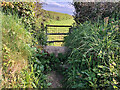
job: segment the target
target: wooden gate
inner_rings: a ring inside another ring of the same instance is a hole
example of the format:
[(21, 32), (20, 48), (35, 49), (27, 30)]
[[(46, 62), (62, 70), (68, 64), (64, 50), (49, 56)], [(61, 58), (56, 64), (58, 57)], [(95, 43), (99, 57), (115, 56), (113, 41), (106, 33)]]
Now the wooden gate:
[[(48, 40), (47, 38), (47, 43), (51, 43), (60, 42), (64, 42), (64, 40), (50, 40), (52, 39), (49, 40), (50, 35), (52, 37), (60, 35), (59, 36), (65, 35), (64, 36), (69, 34), (70, 33), (71, 33), (72, 28), (71, 30), (72, 26), (68, 25), (46, 25), (46, 33)], [(61, 29), (60, 30), (60, 31), (57, 32), (57, 28)], [(53, 32), (51, 32), (53, 28), (54, 28)], [(68, 31), (64, 31), (67, 29), (68, 29)], [(62, 31), (64, 32), (61, 32)]]

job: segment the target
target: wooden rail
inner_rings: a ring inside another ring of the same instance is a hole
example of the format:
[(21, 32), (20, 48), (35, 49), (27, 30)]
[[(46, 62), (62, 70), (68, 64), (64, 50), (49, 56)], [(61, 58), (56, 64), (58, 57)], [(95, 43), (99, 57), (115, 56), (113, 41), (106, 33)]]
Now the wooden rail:
[(47, 33), (47, 35), (68, 35), (70, 33)]
[(55, 40), (57, 41), (46, 41), (49, 43), (60, 42), (65, 42), (62, 40), (58, 40), (60, 41)]
[(67, 25), (45, 25), (48, 27), (71, 27), (73, 26)]

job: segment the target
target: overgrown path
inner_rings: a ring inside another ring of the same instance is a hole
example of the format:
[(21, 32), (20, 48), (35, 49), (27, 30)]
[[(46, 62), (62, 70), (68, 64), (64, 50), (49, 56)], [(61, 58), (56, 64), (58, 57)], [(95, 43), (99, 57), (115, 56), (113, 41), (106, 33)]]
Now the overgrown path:
[[(49, 83), (51, 83), (50, 89), (51, 88), (62, 88), (63, 87), (61, 82), (63, 81), (63, 75), (59, 73), (56, 71), (50, 71), (52, 72), (48, 73), (47, 77), (48, 76), (47, 78)], [(58, 56), (58, 54), (61, 53), (64, 55), (67, 51), (67, 48), (63, 46), (64, 47), (54, 46), (48, 46), (44, 47), (44, 48), (47, 52), (51, 54), (54, 53), (57, 58)], [(59, 64), (59, 66), (60, 66), (60, 65)]]
[[(49, 83), (51, 83), (50, 88), (61, 88), (64, 86), (62, 85), (63, 79), (63, 75), (56, 71), (52, 71), (46, 75), (49, 76), (47, 78)], [(57, 46), (55, 43), (55, 46), (46, 46), (44, 47), (45, 51), (46, 51), (50, 54), (54, 53), (57, 58), (58, 56), (58, 54), (61, 53), (64, 55), (66, 52), (67, 54), (68, 49), (64, 46)], [(72, 25), (74, 22), (74, 20), (72, 19), (68, 20), (58, 21), (54, 21), (46, 24), (59, 25)], [(67, 29), (62, 27), (61, 30), (62, 28), (64, 32), (64, 28), (65, 30)], [(53, 40), (53, 38), (55, 37), (51, 36)], [(50, 40), (50, 37), (49, 38)]]

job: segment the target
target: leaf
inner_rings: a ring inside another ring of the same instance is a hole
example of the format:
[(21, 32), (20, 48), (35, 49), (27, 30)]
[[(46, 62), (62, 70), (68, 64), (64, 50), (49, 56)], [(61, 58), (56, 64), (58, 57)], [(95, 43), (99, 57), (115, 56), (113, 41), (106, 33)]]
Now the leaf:
[(51, 86), (53, 84), (51, 83), (47, 83), (47, 86)]
[(104, 68), (104, 66), (102, 65), (98, 65), (99, 68)]
[(38, 87), (36, 86), (35, 83), (32, 82), (33, 87), (36, 88)]
[(40, 67), (40, 70), (44, 71), (44, 66), (42, 64)]

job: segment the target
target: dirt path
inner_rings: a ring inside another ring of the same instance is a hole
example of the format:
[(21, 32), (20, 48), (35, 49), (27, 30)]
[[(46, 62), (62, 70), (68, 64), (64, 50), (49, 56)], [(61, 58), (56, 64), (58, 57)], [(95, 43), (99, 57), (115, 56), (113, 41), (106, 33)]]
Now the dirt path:
[[(51, 82), (51, 84), (50, 88), (62, 88), (63, 86), (62, 87), (63, 76), (59, 73), (55, 71), (51, 71), (47, 76), (47, 77), (48, 80), (47, 80), (50, 84)], [(59, 53), (65, 54), (67, 51), (68, 50), (67, 47), (62, 46), (64, 47), (54, 46), (46, 46), (45, 45), (44, 50), (46, 50), (49, 54), (54, 53), (57, 58)]]
[(63, 76), (61, 75), (55, 71), (51, 71), (48, 75), (48, 82), (52, 83), (51, 84), (50, 88), (62, 88), (62, 84), (61, 83), (63, 79)]

